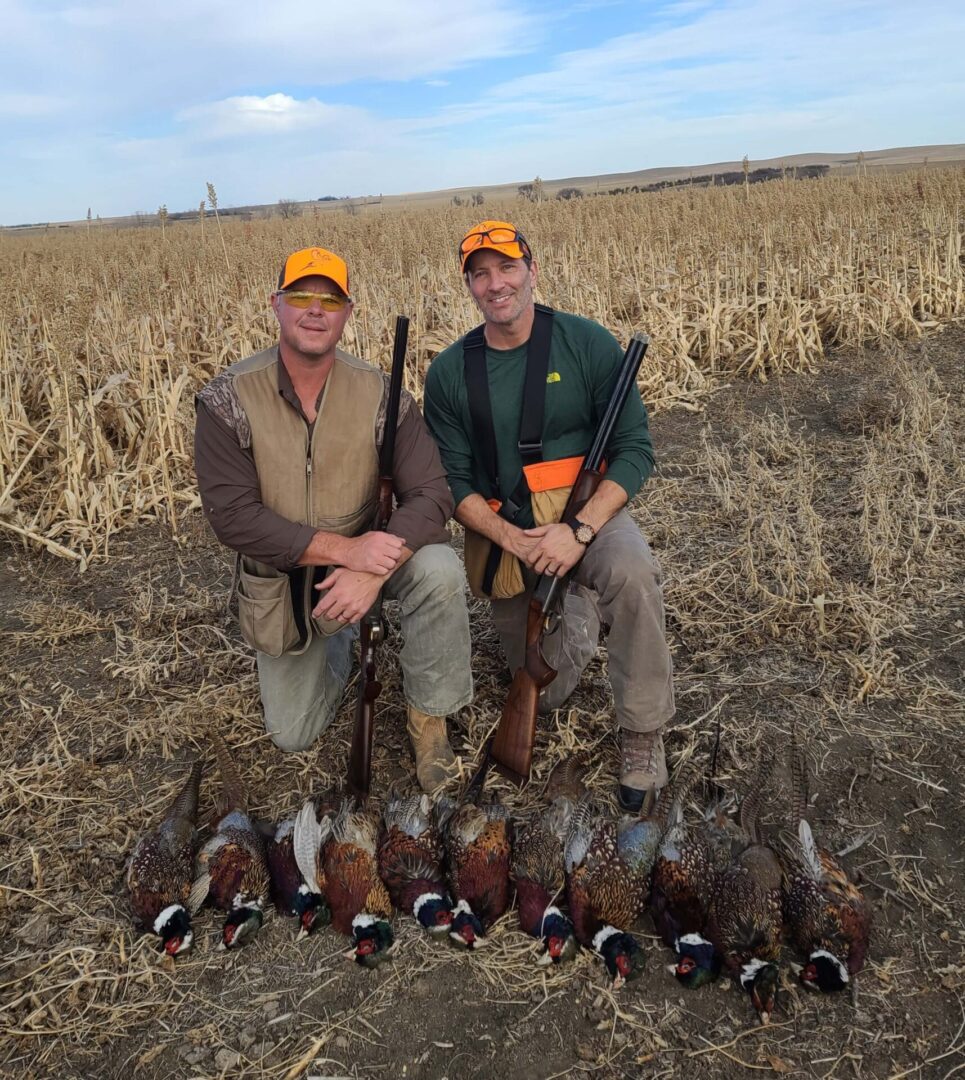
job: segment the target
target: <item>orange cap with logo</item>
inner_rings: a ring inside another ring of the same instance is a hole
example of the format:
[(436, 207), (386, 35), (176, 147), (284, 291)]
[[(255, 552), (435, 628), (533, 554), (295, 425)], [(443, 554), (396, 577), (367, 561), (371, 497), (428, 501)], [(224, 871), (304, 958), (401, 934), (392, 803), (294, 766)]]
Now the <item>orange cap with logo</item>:
[(311, 276), (324, 276), (334, 281), (346, 296), (350, 296), (348, 272), (346, 264), (339, 256), (318, 246), (297, 251), (288, 256), (279, 275), (278, 289), (283, 290), (303, 278)]
[(504, 221), (486, 220), (471, 228), (465, 235), (458, 247), (462, 273), (466, 272), (466, 266), (469, 259), (476, 251), (489, 249), (497, 251), (514, 259), (525, 258), (531, 259), (533, 255), (525, 238), (513, 224)]

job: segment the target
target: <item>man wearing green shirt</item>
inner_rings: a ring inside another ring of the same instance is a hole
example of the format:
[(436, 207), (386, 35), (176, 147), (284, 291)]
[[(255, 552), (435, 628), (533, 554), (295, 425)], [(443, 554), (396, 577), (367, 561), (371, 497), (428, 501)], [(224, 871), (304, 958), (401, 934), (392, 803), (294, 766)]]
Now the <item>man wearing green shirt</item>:
[[(538, 271), (526, 240), (511, 223), (486, 220), (468, 231), (460, 246), (460, 262), (466, 284), (484, 319), (481, 338), (467, 335), (439, 354), (430, 367), (425, 385), (424, 416), (439, 446), (456, 506), (455, 517), (465, 528), (520, 561), (524, 591), (509, 598), (491, 599), (491, 610), (511, 671), (522, 663), (529, 592), (539, 574), (565, 575), (575, 566), (560, 633), (548, 635), (544, 643), (548, 662), (560, 672), (541, 697), (541, 712), (561, 706), (572, 691), (595, 650), (601, 621), (608, 629), (608, 666), (621, 738), (620, 802), (628, 810), (638, 810), (648, 790), (662, 787), (668, 779), (661, 731), (674, 714), (671, 659), (665, 636), (661, 569), (626, 507), (652, 471), (653, 457), (646, 412), (638, 393), (631, 392), (606, 450), (607, 475), (577, 518), (564, 524), (545, 510), (529, 467), (521, 488), (522, 467), (533, 458), (532, 443), (520, 434), (533, 408), (524, 410), (524, 381), (540, 334), (548, 335), (549, 350), (539, 456), (560, 466), (585, 454), (612, 389), (623, 351), (613, 335), (596, 323), (574, 315), (537, 308), (533, 294)], [(507, 597), (494, 588), (491, 570), (482, 592)], [(474, 375), (470, 393), (466, 374), (481, 362), (483, 375)], [(488, 384), (488, 403), (481, 413), (478, 405)], [(480, 416), (492, 431), (480, 439)], [(543, 507), (537, 525), (533, 505)]]

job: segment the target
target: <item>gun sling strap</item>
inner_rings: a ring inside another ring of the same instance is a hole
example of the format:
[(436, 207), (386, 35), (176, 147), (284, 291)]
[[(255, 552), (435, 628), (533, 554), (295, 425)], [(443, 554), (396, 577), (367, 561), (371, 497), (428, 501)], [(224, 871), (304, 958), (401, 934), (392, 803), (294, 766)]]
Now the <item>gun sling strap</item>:
[[(553, 321), (553, 309), (536, 303), (533, 326), (527, 348), (526, 370), (518, 442), (518, 449), (524, 466), (542, 462), (542, 434)], [(464, 339), (464, 369), (474, 440), (480, 451), (482, 464), (490, 489), (489, 498), (499, 500), (501, 491), (498, 459), (489, 386), (484, 329), (482, 325), (469, 332)], [(532, 495), (523, 471), (510, 495), (502, 502), (498, 512), (505, 520), (514, 523)], [(491, 543), (481, 589), (490, 595), (503, 550), (497, 544)]]

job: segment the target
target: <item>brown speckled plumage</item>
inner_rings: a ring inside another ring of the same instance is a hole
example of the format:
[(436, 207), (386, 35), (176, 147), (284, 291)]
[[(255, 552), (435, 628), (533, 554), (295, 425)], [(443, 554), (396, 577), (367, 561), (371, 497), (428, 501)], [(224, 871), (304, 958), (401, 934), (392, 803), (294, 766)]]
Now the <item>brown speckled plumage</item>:
[(776, 854), (758, 839), (757, 813), (771, 773), (772, 760), (765, 757), (758, 769), (750, 790), (741, 805), (740, 824), (744, 835), (743, 846), (719, 876), (710, 909), (706, 932), (726, 970), (750, 995), (763, 1021), (768, 1021), (776, 992), (782, 935), (781, 868)]
[(859, 972), (865, 961), (871, 929), (871, 913), (865, 898), (830, 852), (817, 846), (804, 815), (807, 804), (805, 763), (800, 750), (792, 744), (791, 755), (792, 788), (790, 834), (784, 837), (780, 853), (783, 872), (783, 912), (788, 940), (805, 963), (816, 950), (824, 951), (841, 961), (849, 976)]
[(405, 797), (391, 796), (384, 809), (383, 826), (378, 845), (378, 866), (380, 877), (387, 887), (392, 903), (403, 913), (412, 915), (414, 902), (422, 895), (429, 893), (447, 894), (447, 888), (443, 864), (444, 852), (442, 840), (433, 818), (431, 802), (426, 794)]
[(585, 945), (590, 945), (594, 936), (605, 924), (627, 931), (645, 911), (648, 902), (650, 874), (665, 827), (661, 809), (650, 816), (638, 818), (625, 817), (618, 822), (604, 815), (594, 815), (588, 795), (581, 802), (574, 813), (566, 843), (566, 882), (570, 912), (578, 940)]
[(455, 900), (467, 902), (486, 929), (508, 909), (513, 893), (509, 876), (512, 833), (512, 826), (508, 809), (498, 801), (480, 805), (470, 802), (458, 806), (445, 821), (442, 829), (448, 864), (449, 881)]
[(139, 839), (128, 862), (126, 880), (133, 914), (139, 926), (146, 931), (151, 930), (159, 914), (171, 904), (187, 905), (193, 880), (194, 860), (194, 838), (197, 821), (199, 788), (203, 765), (200, 760), (194, 763), (184, 785), (174, 800), (159, 827), (153, 832)]
[(372, 809), (356, 809), (351, 800), (345, 800), (331, 824), (331, 836), (323, 847), (321, 865), (324, 878), (323, 889), (332, 912), (332, 925), (342, 934), (353, 935), (352, 922), (357, 915), (366, 914), (385, 919), (392, 916), (392, 905), (387, 889), (379, 877), (377, 865), (377, 840), (380, 823), (378, 814)]
[(198, 883), (207, 883), (207, 900), (226, 913), (250, 904), (262, 908), (270, 889), (264, 838), (247, 813), (248, 797), (239, 774), (221, 737), (215, 732), (211, 737), (219, 763), (223, 783), (222, 816), (217, 822), (215, 834), (201, 849), (197, 856), (195, 897), (198, 898)]
[(775, 964), (779, 961), (782, 927), (781, 892), (781, 868), (775, 853), (764, 845), (753, 843), (737, 856), (721, 877), (711, 906), (707, 930), (729, 973), (738, 978), (744, 965), (755, 959)]

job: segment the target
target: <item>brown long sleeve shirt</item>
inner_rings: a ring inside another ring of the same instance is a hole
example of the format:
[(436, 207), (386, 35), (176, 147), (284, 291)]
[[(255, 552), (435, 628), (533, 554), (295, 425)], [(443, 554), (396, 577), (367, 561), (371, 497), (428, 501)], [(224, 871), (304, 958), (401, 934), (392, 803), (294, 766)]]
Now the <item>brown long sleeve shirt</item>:
[[(295, 568), (316, 531), (307, 523), (292, 521), (270, 510), (262, 501), (260, 484), (252, 450), (241, 446), (233, 430), (200, 400), (196, 401), (195, 468), (205, 515), (221, 544), (284, 572)], [(401, 537), (413, 552), (428, 544), (448, 541), (446, 525), (454, 506), (436, 444), (431, 437), (416, 403), (409, 397), (400, 410), (395, 449), (394, 487), (397, 503), (386, 530)], [(305, 415), (284, 364), (278, 364), (279, 392), (299, 414), (311, 432), (312, 425)]]

